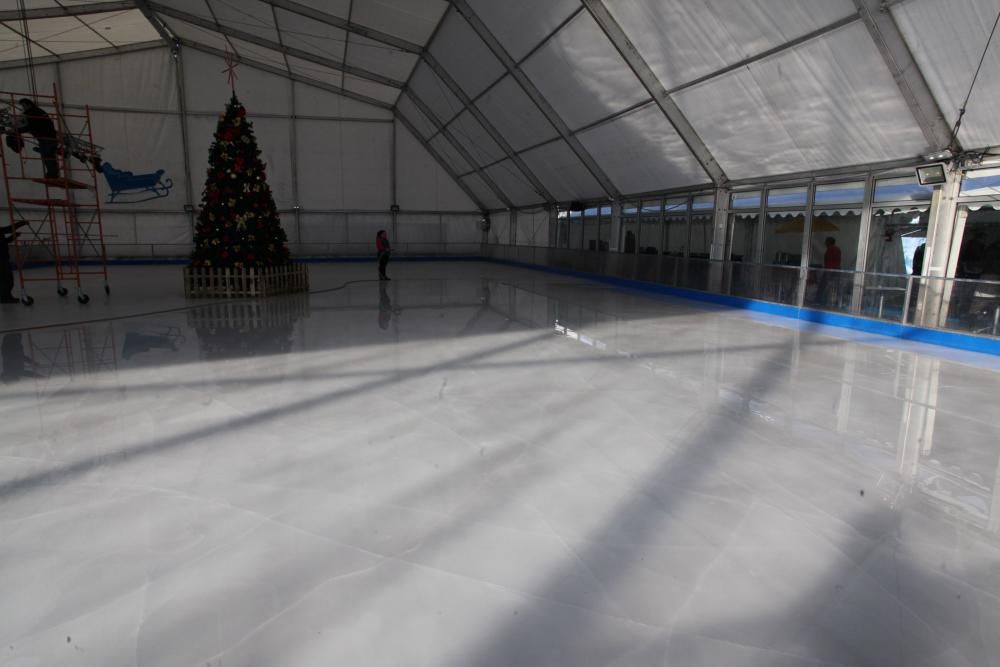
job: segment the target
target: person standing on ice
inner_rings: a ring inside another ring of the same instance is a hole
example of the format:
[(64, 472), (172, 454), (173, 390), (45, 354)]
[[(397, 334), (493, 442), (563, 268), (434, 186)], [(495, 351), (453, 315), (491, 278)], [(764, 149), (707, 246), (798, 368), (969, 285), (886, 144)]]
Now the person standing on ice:
[(391, 253), (391, 247), (385, 229), (377, 231), (376, 243), (379, 271), (379, 279), (385, 281), (390, 279), (386, 274), (386, 269)]
[(15, 234), (16, 229), (27, 225), (28, 221), (20, 221), (12, 225), (0, 226), (0, 303), (5, 304), (18, 303), (18, 299), (13, 296), (13, 289), (15, 284), (13, 272), (13, 265), (10, 258), (9, 247), (16, 241)]
[(61, 176), (57, 157), (58, 149), (58, 135), (54, 124), (49, 115), (29, 98), (21, 98), (18, 102), (22, 112), (18, 126), (15, 130), (15, 144), (21, 146), (20, 135), (26, 133), (32, 134), (38, 142), (38, 150), (41, 155), (46, 179), (57, 179)]

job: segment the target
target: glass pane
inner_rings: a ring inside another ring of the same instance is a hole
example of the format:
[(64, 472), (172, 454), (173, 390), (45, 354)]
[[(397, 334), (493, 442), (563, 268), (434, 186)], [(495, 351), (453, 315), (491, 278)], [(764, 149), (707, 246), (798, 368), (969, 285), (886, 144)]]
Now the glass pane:
[(754, 247), (755, 231), (759, 222), (759, 214), (730, 214), (730, 260), (736, 262), (752, 262), (754, 258)]
[[(597, 215), (589, 215), (584, 218), (583, 224), (584, 226), (584, 238), (583, 247), (588, 250), (595, 251), (599, 249), (600, 245), (600, 228)], [(597, 209), (592, 209), (595, 213)]]
[(560, 211), (557, 221), (557, 227), (556, 248), (565, 248), (569, 247), (569, 218)]
[(961, 196), (998, 198), (1000, 195), (1000, 169), (988, 169), (984, 170), (972, 171), (966, 173), (961, 186)]
[(788, 206), (803, 207), (807, 204), (808, 193), (806, 187), (797, 187), (793, 188), (780, 188), (768, 190), (767, 199), (767, 203), (768, 207), (783, 207)]
[(664, 254), (676, 256), (683, 256), (687, 249), (688, 241), (688, 232), (687, 217), (686, 213), (668, 215), (665, 219), (665, 247), (662, 249)]
[(662, 243), (662, 229), (660, 225), (662, 202), (658, 200), (649, 202), (643, 202), (641, 207), (639, 237), (639, 254), (659, 254)]
[(575, 216), (571, 213), (569, 224), (569, 247), (573, 249), (579, 249), (583, 248), (583, 221), (580, 213), (578, 211)]
[(687, 198), (674, 198), (666, 200), (664, 209), (668, 213), (678, 214), (679, 213), (686, 213), (688, 202)]
[(1000, 285), (995, 283), (1000, 280), (1000, 211), (988, 206), (978, 207), (962, 207), (969, 211), (960, 248), (956, 277), (964, 280), (956, 281), (951, 296), (948, 314), (948, 327), (994, 336), (1000, 334)]
[(715, 199), (714, 195), (711, 194), (707, 195), (700, 195), (693, 198), (692, 203), (692, 210), (705, 211), (714, 209), (714, 205)]
[(611, 207), (602, 207), (602, 212), (599, 218), (599, 236), (598, 251), (609, 251), (611, 223)]
[(870, 233), (868, 241), (868, 254), (866, 268), (868, 272), (899, 275), (918, 274), (922, 272), (923, 256), (926, 243), (929, 209), (896, 209), (889, 210), (880, 209), (873, 212)]
[(638, 205), (635, 203), (627, 203), (623, 205), (622, 216), (621, 234), (619, 248), (621, 252), (628, 254), (635, 254), (638, 246)]
[(810, 267), (814, 269), (810, 274), (806, 286), (805, 303), (809, 306), (840, 311), (849, 310), (854, 276), (852, 272), (856, 265), (861, 219), (861, 209), (817, 209), (814, 213), (810, 243)]
[(611, 216), (612, 211), (612, 207), (608, 206), (601, 207), (600, 214), (602, 216)]
[(764, 235), (764, 250), (762, 260), (763, 264), (769, 264), (787, 266), (799, 266), (801, 262), (802, 240), (804, 232), (805, 214), (801, 211), (779, 213), (771, 213), (766, 216)]
[(755, 191), (753, 192), (747, 192), (733, 193), (731, 196), (731, 208), (736, 209), (759, 209), (761, 205), (761, 191)]
[(713, 231), (713, 215), (700, 214), (692, 214), (691, 225), (690, 250), (689, 257), (701, 259), (708, 259), (710, 255)]
[(897, 178), (877, 180), (875, 187), (874, 202), (908, 201), (929, 201), (933, 195), (934, 186), (923, 186), (918, 183), (915, 176)]
[(818, 184), (816, 187), (814, 200), (816, 205), (821, 206), (844, 204), (861, 204), (864, 200), (864, 195), (865, 181), (855, 181), (857, 182), (826, 184)]

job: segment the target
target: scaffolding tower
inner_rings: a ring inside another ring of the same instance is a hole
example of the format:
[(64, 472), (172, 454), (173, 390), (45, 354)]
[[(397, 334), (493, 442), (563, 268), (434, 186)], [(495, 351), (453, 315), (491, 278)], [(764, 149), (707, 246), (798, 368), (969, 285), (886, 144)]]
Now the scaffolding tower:
[[(28, 307), (35, 302), (28, 287), (35, 282), (55, 283), (57, 295), (66, 296), (73, 287), (79, 302), (85, 304), (91, 300), (84, 287), (85, 278), (102, 279), (106, 294), (110, 294), (107, 267), (107, 259), (97, 181), (101, 167), (100, 146), (94, 145), (89, 106), (81, 112), (68, 113), (62, 108), (57, 88), (53, 85), (53, 95), (43, 95), (0, 92), (0, 131), (7, 139), (7, 148), (18, 151), (8, 156), (8, 149), (0, 148), (9, 223), (13, 235), (12, 252), (22, 303)], [(25, 97), (49, 114), (56, 130), (56, 157), (59, 167), (59, 178), (45, 178), (43, 154), (39, 138), (24, 132), (26, 118), (17, 105)]]

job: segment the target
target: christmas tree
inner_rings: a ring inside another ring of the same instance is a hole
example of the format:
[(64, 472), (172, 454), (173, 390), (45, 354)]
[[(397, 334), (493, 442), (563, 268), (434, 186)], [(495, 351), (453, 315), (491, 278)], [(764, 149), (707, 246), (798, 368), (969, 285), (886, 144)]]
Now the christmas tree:
[(282, 228), (272, 194), (266, 179), (265, 167), (253, 133), (252, 123), (246, 118), (246, 111), (234, 93), (220, 118), (209, 153), (209, 166), (195, 233), (195, 249), (192, 256), (192, 266), (218, 268), (262, 268), (284, 265), (290, 262), (286, 234)]

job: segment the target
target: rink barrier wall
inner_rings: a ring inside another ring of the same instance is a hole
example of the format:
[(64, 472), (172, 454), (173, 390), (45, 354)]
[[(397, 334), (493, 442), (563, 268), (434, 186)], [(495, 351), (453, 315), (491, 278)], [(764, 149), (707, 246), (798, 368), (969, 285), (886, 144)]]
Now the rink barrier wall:
[(589, 280), (627, 289), (687, 299), (731, 308), (751, 311), (836, 327), (844, 328), (916, 342), (993, 355), (1000, 356), (1000, 340), (955, 332), (918, 327), (855, 316), (816, 310), (776, 303), (670, 286), (599, 274), (503, 259), (483, 257), (482, 261), (528, 269)]

